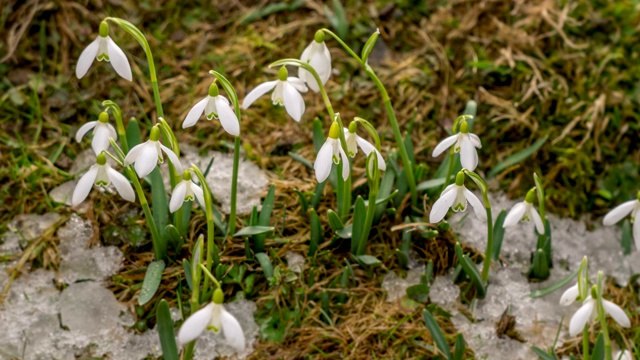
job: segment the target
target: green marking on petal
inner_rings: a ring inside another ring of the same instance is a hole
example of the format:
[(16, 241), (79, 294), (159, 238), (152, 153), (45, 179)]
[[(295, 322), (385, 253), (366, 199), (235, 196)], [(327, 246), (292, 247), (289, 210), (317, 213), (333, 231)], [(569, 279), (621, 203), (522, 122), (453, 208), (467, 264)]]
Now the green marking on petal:
[(99, 181), (96, 181), (95, 185), (100, 186), (106, 186), (110, 183), (101, 180), (97, 180)]
[(214, 326), (210, 325), (205, 328), (210, 331), (213, 331), (217, 333), (220, 330)]

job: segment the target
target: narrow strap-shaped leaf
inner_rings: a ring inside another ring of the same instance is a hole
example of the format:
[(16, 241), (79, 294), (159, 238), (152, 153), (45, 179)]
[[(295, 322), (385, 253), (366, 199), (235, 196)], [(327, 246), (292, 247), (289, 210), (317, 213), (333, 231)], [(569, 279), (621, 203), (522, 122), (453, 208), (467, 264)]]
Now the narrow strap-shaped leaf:
[(529, 276), (538, 279), (544, 279), (548, 278), (550, 274), (546, 254), (542, 249), (538, 249), (535, 253), (533, 259), (532, 273)]
[(318, 153), (320, 149), (325, 142), (325, 138), (323, 129), (323, 125), (322, 121), (318, 118), (316, 118), (313, 122), (313, 142), (316, 153)]
[(372, 34), (364, 45), (361, 52), (361, 61), (366, 63), (370, 54), (374, 47), (376, 43), (379, 36), (380, 32), (377, 28), (376, 31)]
[(150, 263), (146, 271), (141, 290), (138, 300), (139, 305), (144, 305), (152, 299), (156, 292), (160, 284), (165, 266), (164, 260), (158, 260)]
[(314, 256), (319, 246), (323, 239), (322, 225), (321, 224), (318, 216), (315, 210), (311, 208), (310, 213), (310, 222), (311, 230), (310, 243), (308, 255), (310, 256)]
[(171, 317), (169, 305), (163, 298), (159, 303), (156, 312), (156, 318), (158, 326), (158, 333), (164, 360), (178, 360), (179, 357), (177, 345), (175, 340), (174, 327), (174, 323)]
[(423, 316), (427, 327), (436, 345), (441, 353), (445, 355), (446, 359), (452, 359), (452, 356), (450, 350), (443, 333), (436, 321), (428, 310), (424, 309), (423, 312)]
[(269, 233), (274, 231), (274, 227), (270, 226), (262, 226), (256, 225), (254, 226), (248, 226), (243, 228), (234, 234), (233, 237), (237, 237), (248, 236), (263, 234)]
[[(263, 202), (258, 221), (258, 226), (268, 227), (271, 217), (272, 211), (274, 207), (275, 195), (275, 186), (271, 185), (265, 198)], [(253, 239), (255, 243), (255, 248), (260, 252), (264, 247), (264, 243), (267, 237), (267, 232), (255, 235)]]
[(604, 338), (603, 333), (600, 333), (598, 337), (594, 346), (592, 356), (591, 355), (591, 360), (604, 360), (606, 355), (605, 354), (606, 350)]
[(541, 349), (536, 346), (532, 346), (531, 350), (532, 349), (540, 359), (545, 360), (557, 360), (557, 357), (553, 356)]
[(137, 145), (141, 143), (141, 133), (139, 123), (135, 118), (131, 118), (127, 125), (126, 136), (127, 142), (130, 148), (132, 148)]
[(557, 282), (547, 287), (533, 291), (529, 296), (533, 298), (537, 298), (545, 296), (561, 288), (572, 281), (578, 274), (580, 268), (577, 268), (570, 274), (563, 278)]
[(256, 253), (255, 255), (260, 264), (267, 279), (273, 277), (274, 272), (273, 271), (273, 267), (271, 262), (267, 254), (263, 252), (259, 252), (261, 253)]
[(193, 291), (193, 278), (191, 269), (191, 265), (189, 261), (190, 260), (185, 259), (183, 262), (183, 269), (185, 274), (185, 278), (189, 287), (190, 291)]
[(157, 165), (148, 177), (151, 181), (152, 195), (152, 212), (155, 223), (160, 233), (161, 251), (162, 254), (166, 254), (167, 237), (165, 232), (165, 228), (168, 224), (168, 216), (169, 212), (167, 194), (160, 170)]
[(459, 332), (456, 336), (455, 341), (455, 349), (453, 357), (454, 360), (463, 360), (466, 348), (466, 344), (463, 335)]
[(330, 227), (335, 231), (338, 231), (344, 228), (344, 225), (342, 221), (337, 214), (333, 210), (329, 209), (327, 212), (327, 216)]
[(301, 155), (297, 153), (291, 151), (287, 153), (290, 157), (296, 161), (297, 161), (304, 165), (308, 168), (312, 170), (314, 170), (313, 164), (311, 162)]
[(527, 158), (533, 155), (548, 139), (549, 135), (545, 135), (544, 137), (538, 140), (534, 143), (528, 147), (516, 153), (511, 155), (501, 162), (496, 165), (488, 174), (488, 178), (491, 178), (498, 174), (504, 170), (519, 163), (523, 161)]
[(476, 287), (477, 293), (479, 298), (483, 298), (486, 294), (486, 286), (482, 280), (481, 276), (475, 264), (469, 258), (469, 257), (463, 254), (460, 244), (456, 243), (455, 249), (456, 255), (462, 268), (464, 272), (469, 278), (474, 286)]
[(499, 257), (504, 236), (504, 231), (503, 224), (507, 214), (505, 210), (502, 210), (496, 219), (493, 231), (494, 240), (492, 252), (492, 258), (496, 261)]
[(364, 231), (363, 226), (364, 228), (366, 217), (366, 208), (364, 199), (359, 195), (355, 203), (355, 208), (353, 218), (353, 222), (351, 244), (351, 253), (356, 255), (359, 248), (360, 241), (364, 241), (361, 237)]

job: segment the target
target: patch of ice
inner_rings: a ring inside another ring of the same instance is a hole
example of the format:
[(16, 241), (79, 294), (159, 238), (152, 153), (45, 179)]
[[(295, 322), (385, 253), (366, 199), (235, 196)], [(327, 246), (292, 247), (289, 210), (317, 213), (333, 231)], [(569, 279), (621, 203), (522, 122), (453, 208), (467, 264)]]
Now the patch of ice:
[(392, 302), (405, 296), (407, 288), (408, 288), (419, 283), (422, 275), (425, 270), (425, 266), (423, 265), (409, 270), (405, 279), (402, 278), (393, 271), (391, 271), (385, 275), (381, 286), (387, 293), (387, 301)]
[(71, 199), (72, 199), (72, 195), (79, 180), (71, 180), (66, 182), (65, 182), (54, 188), (49, 192), (49, 196), (55, 203), (62, 204), (69, 206), (72, 206)]
[(288, 268), (293, 272), (299, 274), (301, 273), (304, 267), (305, 262), (305, 258), (300, 254), (292, 251), (288, 251), (285, 255), (287, 263)]

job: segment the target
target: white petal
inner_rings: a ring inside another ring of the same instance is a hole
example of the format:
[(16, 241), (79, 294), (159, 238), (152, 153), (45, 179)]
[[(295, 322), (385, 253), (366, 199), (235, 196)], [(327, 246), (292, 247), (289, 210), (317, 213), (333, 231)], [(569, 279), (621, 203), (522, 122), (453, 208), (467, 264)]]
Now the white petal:
[(94, 164), (80, 179), (74, 190), (72, 197), (72, 206), (76, 206), (83, 202), (86, 198), (93, 187), (99, 168), (99, 164)]
[(178, 333), (178, 342), (183, 345), (194, 340), (202, 334), (206, 329), (211, 319), (214, 304), (210, 303), (190, 316), (182, 325)]
[(158, 160), (158, 152), (155, 144), (150, 142), (146, 142), (139, 152), (138, 156), (136, 157), (134, 167), (137, 173), (140, 178), (146, 177), (148, 175), (154, 170), (157, 164)]
[(333, 152), (333, 144), (328, 138), (319, 151), (317, 155), (316, 159), (314, 163), (314, 167), (316, 178), (319, 183), (325, 181), (331, 172)]
[(531, 217), (532, 218), (537, 231), (541, 235), (545, 233), (545, 227), (541, 218), (537, 210), (531, 205), (530, 209), (530, 213)]
[(182, 207), (183, 203), (184, 203), (187, 191), (187, 181), (181, 180), (176, 186), (173, 190), (171, 196), (169, 207), (171, 213), (175, 212)]
[(640, 251), (640, 219), (636, 219), (633, 224), (633, 236), (635, 243), (637, 252), (638, 251)]
[(308, 90), (304, 80), (294, 77), (287, 77), (287, 82), (291, 85), (297, 90), (302, 93), (306, 93)]
[(79, 128), (76, 134), (76, 140), (77, 142), (81, 142), (85, 134), (92, 129), (97, 125), (98, 121), (92, 121), (85, 124)]
[(108, 149), (110, 145), (109, 139), (113, 136), (107, 124), (97, 124), (94, 131), (94, 135), (91, 143), (92, 147), (96, 155), (100, 154), (103, 151)]
[(106, 171), (110, 181), (115, 187), (118, 193), (126, 200), (132, 202), (135, 200), (135, 194), (133, 189), (129, 181), (126, 177), (110, 167), (108, 167)]
[(356, 141), (357, 143), (366, 155), (368, 156), (371, 151), (375, 151), (376, 154), (378, 159), (378, 168), (383, 171), (386, 170), (386, 164), (380, 152), (376, 149), (374, 145), (360, 137), (356, 135), (355, 134)]
[(179, 159), (175, 153), (169, 148), (159, 143), (160, 147), (162, 150), (167, 156), (174, 167), (176, 170), (178, 174), (183, 173), (182, 165)]
[(434, 204), (431, 210), (429, 217), (429, 223), (437, 223), (441, 221), (447, 213), (449, 209), (452, 205), (455, 200), (457, 195), (457, 191), (454, 191), (453, 187), (449, 187), (447, 192), (447, 189), (443, 192), (438, 200)]
[(462, 167), (467, 169), (473, 172), (477, 166), (478, 162), (478, 156), (475, 148), (471, 142), (470, 138), (467, 136), (463, 136), (461, 140), (461, 145), (460, 158)]
[(509, 212), (505, 219), (503, 224), (503, 228), (509, 227), (517, 224), (522, 218), (526, 210), (526, 206), (523, 201), (514, 205), (514, 206)]
[(633, 360), (631, 353), (627, 350), (623, 350), (625, 351), (618, 351), (613, 358), (613, 360)]
[(187, 115), (183, 122), (182, 127), (184, 129), (192, 126), (196, 124), (196, 123), (202, 115), (207, 104), (209, 100), (209, 95), (196, 104), (192, 108)]
[(470, 191), (464, 187), (464, 191), (465, 197), (469, 203), (472, 207), (478, 219), (482, 221), (486, 221), (487, 219), (486, 210), (483, 204), (482, 203), (475, 194), (474, 194)]
[(237, 319), (223, 308), (222, 307), (221, 316), (222, 330), (225, 338), (230, 345), (239, 351), (245, 351), (246, 343), (244, 334), (240, 324)]
[(625, 328), (630, 328), (631, 324), (630, 320), (622, 308), (616, 304), (607, 300), (602, 299), (602, 304), (605, 311), (607, 313), (621, 326)]
[(135, 162), (138, 155), (146, 143), (142, 143), (135, 146), (131, 149), (129, 151), (124, 160), (124, 166), (128, 166)]
[(96, 58), (99, 47), (100, 37), (98, 37), (86, 47), (81, 54), (78, 60), (76, 67), (76, 75), (78, 79), (82, 78), (87, 72), (93, 62)]
[(129, 81), (132, 81), (132, 75), (130, 66), (125, 54), (115, 43), (109, 36), (106, 37), (108, 52), (109, 60), (118, 75)]
[(265, 94), (276, 86), (277, 80), (271, 81), (263, 83), (259, 85), (246, 95), (245, 99), (243, 101), (242, 108), (246, 110), (251, 104), (261, 96)]
[(572, 304), (572, 303), (576, 301), (579, 295), (579, 289), (577, 284), (575, 284), (575, 285), (567, 289), (562, 295), (559, 302), (561, 306), (568, 306)]
[(342, 148), (342, 146), (339, 146), (339, 151), (342, 161), (342, 176), (345, 181), (349, 178), (350, 168), (350, 164), (348, 158), (346, 154)]
[(476, 135), (471, 133), (469, 133), (469, 136), (472, 143), (476, 148), (480, 148), (482, 147), (480, 138)]
[(305, 104), (302, 95), (298, 92), (294, 86), (287, 82), (283, 83), (283, 99), (286, 111), (295, 121), (299, 122), (305, 110)]
[(592, 299), (588, 299), (576, 312), (570, 320), (569, 331), (570, 336), (575, 336), (583, 330), (589, 320), (594, 309), (595, 301)]
[(238, 136), (240, 133), (240, 128), (239, 121), (236, 115), (225, 98), (221, 96), (216, 96), (215, 101), (216, 107), (218, 111), (218, 116), (222, 126), (229, 135)]
[(623, 218), (630, 214), (638, 200), (632, 200), (623, 203), (612, 210), (604, 217), (603, 221), (603, 225), (608, 226), (615, 224)]
[(201, 207), (204, 207), (205, 205), (205, 201), (204, 194), (202, 188), (194, 183), (191, 184), (191, 189), (193, 192), (197, 200)]
[(444, 151), (450, 147), (456, 142), (458, 138), (458, 134), (456, 134), (446, 138), (437, 145), (434, 149), (432, 153), (432, 157), (436, 157), (443, 153)]

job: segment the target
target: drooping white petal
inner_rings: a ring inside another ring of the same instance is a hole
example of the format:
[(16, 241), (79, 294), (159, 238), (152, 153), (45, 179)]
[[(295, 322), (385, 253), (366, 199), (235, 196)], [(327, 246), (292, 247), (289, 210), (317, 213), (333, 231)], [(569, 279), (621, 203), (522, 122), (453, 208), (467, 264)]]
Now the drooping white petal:
[(305, 85), (305, 81), (299, 78), (293, 77), (288, 77), (286, 81), (290, 84), (297, 90), (301, 93), (306, 93), (308, 90), (307, 86)]
[(572, 303), (576, 301), (579, 295), (579, 289), (578, 284), (575, 284), (575, 285), (567, 289), (562, 295), (559, 302), (561, 306), (568, 306), (572, 304)]
[(114, 69), (118, 75), (129, 81), (132, 81), (132, 75), (130, 66), (125, 54), (108, 35), (106, 38), (109, 60)]
[[(322, 84), (325, 84), (328, 80), (331, 74), (331, 59), (330, 54), (324, 42), (320, 43), (313, 41), (305, 49), (301, 57), (301, 61), (308, 62), (311, 67), (315, 70), (319, 77)], [(316, 79), (306, 70), (300, 67), (298, 71), (301, 79), (306, 82), (309, 87), (315, 92), (319, 92), (320, 89)]]
[(460, 160), (461, 160), (462, 167), (467, 169), (473, 172), (477, 166), (478, 162), (478, 156), (475, 148), (471, 142), (470, 137), (462, 135), (461, 142)]
[(589, 297), (573, 316), (570, 320), (569, 331), (570, 336), (575, 336), (582, 331), (589, 320), (594, 309), (595, 301)]
[(133, 189), (128, 179), (117, 171), (113, 169), (109, 166), (106, 170), (110, 181), (114, 186), (119, 194), (126, 200), (132, 202), (135, 200), (135, 194)]
[(608, 300), (602, 299), (602, 304), (605, 311), (607, 313), (621, 326), (625, 328), (630, 328), (631, 324), (630, 320), (622, 308), (616, 304)]
[(618, 351), (613, 358), (615, 360), (633, 360), (631, 353), (630, 354), (629, 350), (626, 350), (622, 351)]
[(96, 155), (100, 154), (103, 151), (108, 149), (110, 145), (109, 139), (113, 138), (113, 134), (110, 130), (108, 124), (97, 124), (94, 131), (94, 135), (91, 144), (94, 151)]
[(630, 214), (638, 200), (633, 200), (622, 203), (613, 209), (604, 217), (603, 221), (603, 225), (608, 226), (612, 225), (618, 222), (625, 217)]
[(175, 153), (169, 148), (163, 145), (158, 142), (159, 145), (162, 150), (167, 156), (174, 167), (176, 169), (177, 173), (182, 173), (183, 171), (182, 166), (179, 159)]
[(92, 121), (85, 124), (79, 128), (76, 134), (76, 140), (77, 142), (81, 142), (85, 134), (92, 129), (97, 125), (98, 121)]
[(86, 47), (81, 54), (78, 60), (76, 67), (76, 75), (78, 79), (81, 79), (87, 72), (93, 62), (96, 58), (98, 51), (99, 47), (100, 37), (98, 37)]
[(342, 147), (343, 146), (339, 146), (339, 152), (341, 157), (342, 165), (342, 176), (345, 181), (348, 179), (350, 171), (350, 166), (348, 158)]
[(148, 140), (144, 145), (139, 152), (137, 158), (136, 156), (134, 167), (139, 177), (141, 178), (145, 177), (151, 173), (155, 168), (157, 164), (158, 160), (158, 151), (154, 143)]
[(458, 134), (457, 134), (450, 136), (441, 141), (434, 149), (432, 153), (432, 157), (437, 157), (454, 144), (458, 139)]
[(302, 95), (298, 92), (294, 86), (287, 82), (283, 82), (283, 99), (285, 108), (287, 112), (295, 121), (299, 122), (305, 110), (305, 104)]
[(205, 205), (205, 201), (204, 194), (202, 188), (194, 183), (191, 184), (191, 189), (193, 192), (196, 199), (200, 205), (200, 206), (204, 207)]
[(80, 179), (74, 190), (72, 197), (72, 206), (76, 206), (83, 202), (86, 198), (91, 190), (94, 184), (99, 168), (99, 164), (94, 164)]
[(213, 303), (210, 303), (190, 316), (182, 325), (178, 333), (178, 342), (183, 345), (194, 340), (202, 334), (206, 329), (211, 319), (213, 310)]
[(375, 151), (377, 157), (378, 163), (378, 168), (383, 171), (386, 170), (386, 164), (380, 152), (376, 149), (374, 145), (360, 137), (359, 136), (354, 134), (356, 139), (357, 143), (366, 155), (368, 158), (368, 156), (371, 151)]
[(276, 80), (267, 82), (261, 84), (248, 93), (243, 101), (242, 108), (246, 110), (254, 101), (271, 90), (275, 87), (278, 81)]
[(214, 99), (218, 113), (218, 116), (222, 126), (229, 135), (238, 136), (240, 133), (240, 126), (239, 121), (236, 115), (225, 98), (221, 96), (218, 96)]
[(514, 206), (509, 212), (505, 219), (503, 224), (503, 228), (509, 227), (517, 224), (522, 218), (525, 213), (526, 209), (526, 206), (523, 201), (514, 205)]
[(434, 204), (431, 210), (429, 217), (429, 223), (437, 223), (441, 221), (445, 216), (450, 208), (453, 204), (456, 198), (458, 193), (455, 188), (451, 187), (443, 191), (443, 192), (438, 200)]
[(464, 188), (464, 193), (467, 200), (472, 207), (478, 219), (482, 221), (486, 221), (487, 219), (486, 210), (484, 206), (477, 196), (470, 191), (468, 189)]
[(637, 252), (638, 251), (640, 251), (640, 219), (636, 219), (633, 224), (633, 236), (635, 243)]
[(215, 98), (210, 96), (208, 96), (208, 100), (205, 107), (204, 112), (204, 114), (208, 120), (219, 117), (216, 105)]
[(538, 233), (538, 234), (542, 234), (541, 235), (545, 233), (545, 227), (541, 218), (537, 210), (531, 205), (530, 206), (530, 214), (535, 226)]
[(239, 351), (244, 351), (246, 346), (246, 342), (244, 334), (241, 326), (237, 319), (233, 315), (226, 311), (223, 306), (221, 313), (221, 325), (224, 336), (228, 343), (233, 347)]
[(470, 140), (474, 147), (479, 148), (481, 148), (482, 147), (480, 138), (476, 135), (472, 133), (469, 133)]
[(187, 181), (181, 180), (176, 186), (173, 190), (171, 196), (169, 207), (171, 213), (175, 212), (182, 207), (184, 202), (187, 191)]
[(328, 138), (319, 151), (317, 155), (316, 159), (314, 163), (314, 167), (316, 178), (319, 183), (325, 181), (330, 174), (333, 161), (332, 159), (333, 155), (333, 144)]
[(128, 166), (132, 164), (136, 159), (139, 153), (143, 148), (146, 144), (147, 143), (141, 143), (131, 148), (125, 157), (124, 162), (124, 166)]
[(184, 129), (192, 126), (196, 124), (196, 123), (203, 114), (205, 108), (209, 100), (209, 95), (194, 105), (187, 115), (183, 122), (182, 127)]

